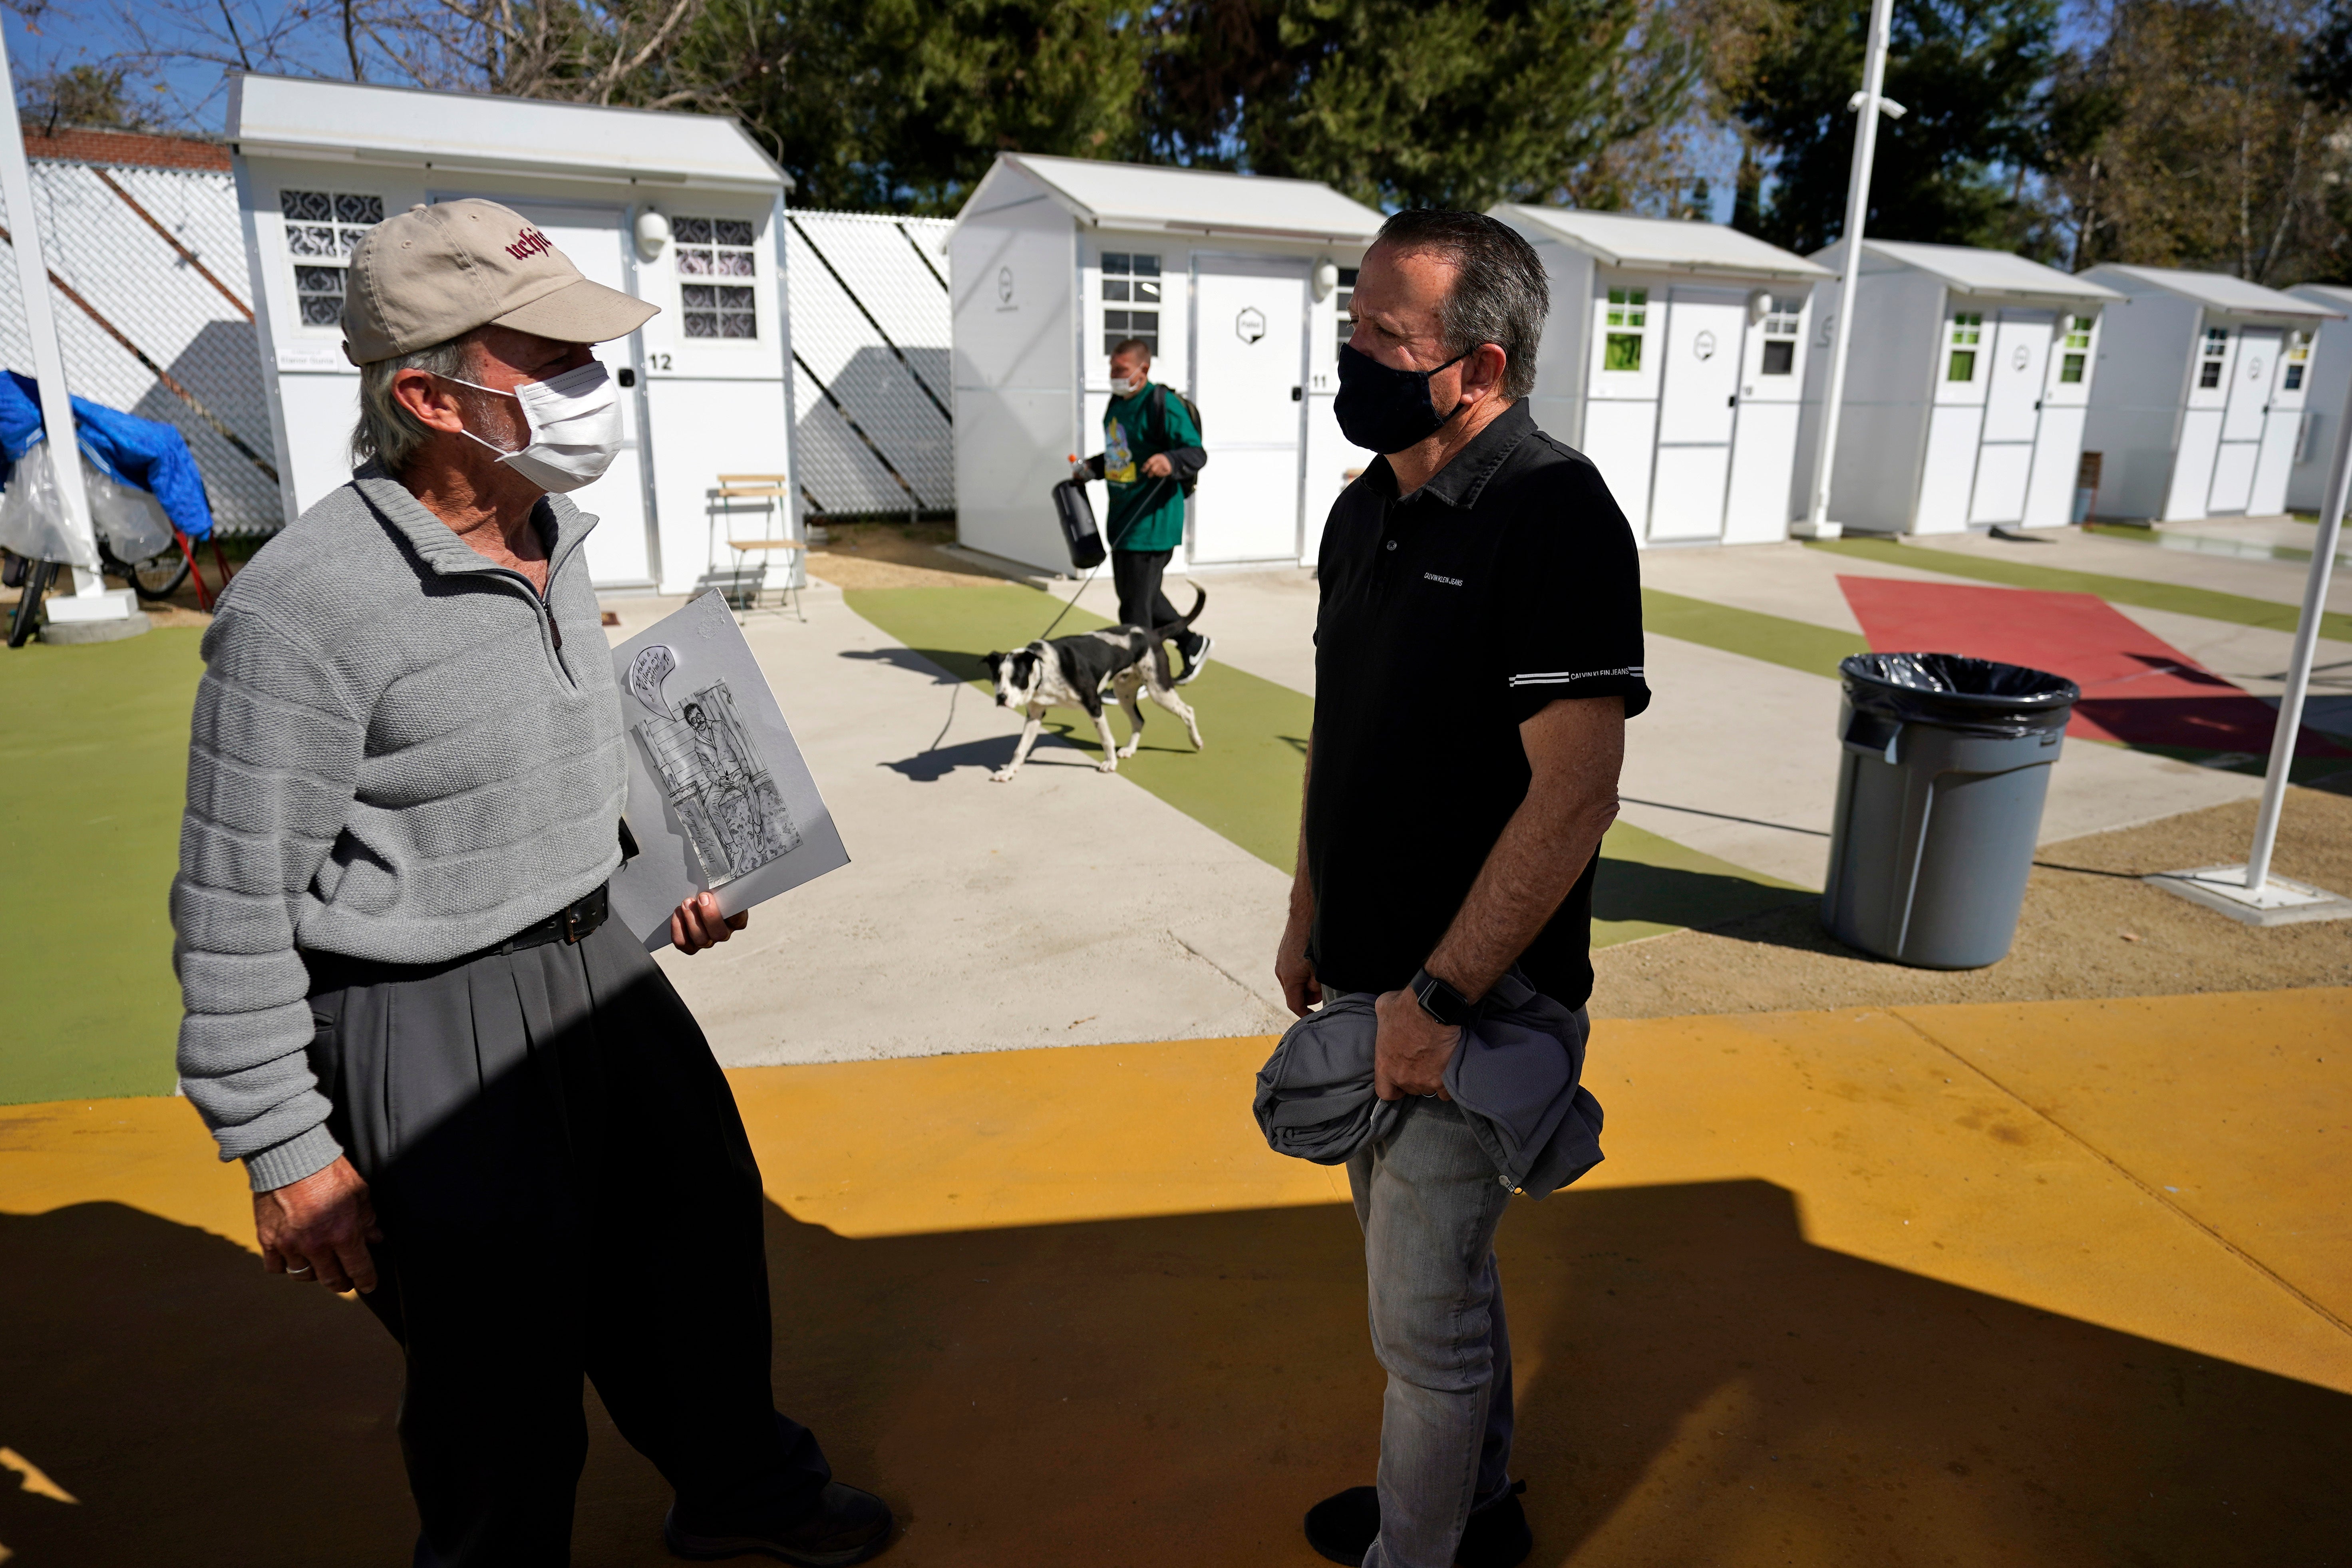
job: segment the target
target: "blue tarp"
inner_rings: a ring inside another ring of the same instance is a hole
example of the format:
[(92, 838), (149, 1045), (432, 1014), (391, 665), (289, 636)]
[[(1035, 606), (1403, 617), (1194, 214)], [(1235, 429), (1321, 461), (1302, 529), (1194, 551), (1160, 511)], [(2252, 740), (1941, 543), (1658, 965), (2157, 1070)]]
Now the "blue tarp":
[[(209, 537), (214, 523), (202, 478), (184, 437), (171, 425), (128, 415), (75, 395), (71, 398), (81, 451), (109, 479), (152, 493), (173, 525), (194, 540)], [(0, 468), (0, 486), (5, 484), (16, 462), (45, 437), (37, 381), (12, 370), (0, 378), (0, 450), (6, 461)]]

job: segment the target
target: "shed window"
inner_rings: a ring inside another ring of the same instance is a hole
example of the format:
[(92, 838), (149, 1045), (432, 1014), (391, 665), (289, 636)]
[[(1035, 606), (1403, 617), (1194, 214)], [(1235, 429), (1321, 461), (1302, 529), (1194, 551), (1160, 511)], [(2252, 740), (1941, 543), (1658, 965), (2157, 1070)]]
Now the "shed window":
[(1352, 295), (1359, 275), (1359, 268), (1339, 268), (1339, 282), (1335, 294), (1335, 305), (1338, 314), (1336, 331), (1337, 342), (1343, 345), (1351, 340), (1354, 323), (1352, 313)]
[(1642, 369), (1643, 340), (1646, 329), (1646, 289), (1609, 289), (1605, 323), (1610, 330), (1604, 337), (1603, 370), (1612, 372), (1638, 373)]
[(1951, 318), (1947, 377), (1948, 382), (1959, 383), (1972, 382), (1978, 355), (1977, 349), (1981, 338), (1982, 315), (1976, 312), (1958, 312)]
[(2062, 384), (2075, 384), (2083, 381), (2095, 318), (2084, 315), (2069, 316), (2063, 340), (2059, 379)]
[(1160, 257), (1152, 254), (1106, 253), (1101, 257), (1104, 353), (1108, 354), (1119, 342), (1134, 337), (1143, 341), (1155, 359), (1159, 353), (1160, 306), (1162, 300)]
[(2198, 384), (2201, 390), (2220, 387), (2228, 341), (2228, 333), (2225, 328), (2208, 328), (2203, 338)]
[(340, 324), (345, 292), (346, 258), (364, 231), (383, 220), (383, 198), (379, 195), (319, 191), (280, 190), (280, 205), (296, 286), (298, 310), (303, 325), (331, 328)]
[(681, 279), (681, 304), (685, 334), (688, 338), (747, 340), (758, 337), (755, 290), (750, 282), (721, 282), (725, 279), (750, 279), (756, 277), (755, 225), (752, 221), (680, 216), (672, 221), (677, 271)]
[(2311, 348), (2311, 333), (2301, 331), (2293, 331), (2287, 336), (2283, 389), (2288, 391), (2300, 390), (2303, 386)]
[(1802, 302), (1798, 300), (1774, 297), (1761, 324), (1763, 339), (1760, 373), (1768, 376), (1790, 375), (1793, 372), (1794, 351), (1799, 334)]

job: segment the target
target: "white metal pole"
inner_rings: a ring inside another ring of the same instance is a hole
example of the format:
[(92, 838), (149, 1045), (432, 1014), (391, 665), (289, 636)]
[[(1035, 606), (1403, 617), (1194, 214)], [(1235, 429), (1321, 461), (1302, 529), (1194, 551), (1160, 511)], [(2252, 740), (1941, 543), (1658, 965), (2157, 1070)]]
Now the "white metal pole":
[(95, 566), (98, 557), (80, 463), (77, 436), (57, 332), (39, 225), (14, 94), (13, 69), (6, 50), (4, 29), (0, 29), (0, 197), (5, 199), (47, 436), (51, 443), (51, 464), (66, 514), (65, 527), (86, 549), (93, 568), (75, 567), (76, 597), (103, 595), (104, 579)]
[(1890, 29), (1891, 0), (1874, 0), (1865, 45), (1864, 88), (1853, 102), (1857, 117), (1843, 233), (1845, 251), (1842, 292), (1833, 326), (1833, 341), (1807, 531), (1816, 537), (1833, 537), (1828, 520), (1831, 484), (1862, 261), (1862, 247), (1879, 120), (1884, 103), (1882, 90)]
[(2244, 873), (2244, 885), (2250, 893), (2260, 894), (2266, 883), (2318, 639), (2326, 611), (2326, 595), (2352, 477), (2352, 397), (2341, 416), (2327, 489), (2282, 696), (2252, 847)]

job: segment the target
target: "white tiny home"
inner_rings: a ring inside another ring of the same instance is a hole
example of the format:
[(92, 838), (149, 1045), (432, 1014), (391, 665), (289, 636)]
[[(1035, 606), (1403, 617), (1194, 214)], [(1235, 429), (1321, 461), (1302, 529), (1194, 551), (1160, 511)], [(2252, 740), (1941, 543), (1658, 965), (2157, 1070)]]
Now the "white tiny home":
[(2338, 313), (2334, 308), (2223, 274), (2105, 264), (2083, 274), (2126, 295), (2125, 305), (2109, 312), (2111, 331), (2103, 345), (2085, 448), (2098, 455), (2095, 516), (2176, 521), (2219, 515), (2273, 515), (2283, 511), (2304, 421), (2315, 330)]
[(2335, 312), (2317, 326), (2304, 387), (2305, 407), (2285, 495), (2285, 510), (2316, 513), (2324, 507), (2337, 433), (2352, 399), (2352, 287), (2306, 284), (2286, 290), (2291, 296)]
[(1342, 439), (1330, 409), (1354, 271), (1383, 216), (1319, 183), (1003, 153), (960, 211), (950, 241), (958, 537), (966, 546), (1034, 566), (1067, 571), (1068, 559), (1048, 492), (1068, 471), (1067, 458), (1100, 450), (1111, 344), (1131, 335), (1154, 344), (1153, 380), (1185, 393), (1200, 409), (1208, 459), (1190, 503), (1182, 564), (1312, 562), (1331, 501), (1370, 457)]
[(730, 119), (251, 75), (232, 79), (228, 127), (281, 489), (288, 521), (348, 478), (359, 373), (343, 358), (340, 323), (348, 253), (367, 227), (414, 205), (482, 196), (517, 209), (591, 279), (662, 307), (636, 334), (596, 350), (621, 386), (626, 445), (608, 473), (572, 498), (600, 520), (586, 552), (598, 587), (688, 592), (708, 574), (734, 564), (726, 540), (750, 533), (784, 537), (793, 509), (771, 502), (757, 519), (712, 498), (720, 474), (782, 475), (791, 472), (790, 344), (782, 275), (785, 175)]
[(1643, 543), (1757, 542), (1784, 539), (1796, 509), (1791, 490), (1814, 286), (1830, 275), (1819, 265), (1725, 226), (1506, 203), (1489, 211), (1532, 243), (1545, 265), (1552, 299), (1529, 405), (1538, 426), (1591, 457)]
[[(1987, 525), (2052, 527), (2075, 521), (2082, 449), (2104, 312), (2122, 300), (2115, 290), (2004, 251), (1865, 238), (1830, 500), (1830, 519), (1853, 531), (1895, 533), (1957, 532)], [(1809, 498), (1828, 376), (1828, 348), (1843, 291), (1843, 244), (1816, 251), (1812, 258), (1840, 276), (1821, 291), (1801, 446), (1797, 493)]]

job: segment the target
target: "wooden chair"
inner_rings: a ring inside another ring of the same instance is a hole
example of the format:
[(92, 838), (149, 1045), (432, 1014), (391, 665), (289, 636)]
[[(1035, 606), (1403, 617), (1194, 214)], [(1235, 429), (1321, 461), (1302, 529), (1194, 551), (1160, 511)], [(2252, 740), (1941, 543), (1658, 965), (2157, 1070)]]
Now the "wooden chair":
[[(741, 610), (757, 609), (775, 552), (785, 552), (784, 575), (780, 599), (789, 601), (803, 622), (807, 618), (799, 595), (805, 573), (792, 552), (805, 554), (806, 542), (793, 536), (789, 474), (721, 474), (708, 494), (714, 537), (724, 524), (729, 529), (725, 542), (733, 553), (733, 568), (725, 574), (714, 566), (706, 580)], [(761, 520), (761, 532), (756, 538), (735, 531), (735, 525), (755, 510)], [(782, 536), (773, 531), (779, 520), (784, 524)]]

